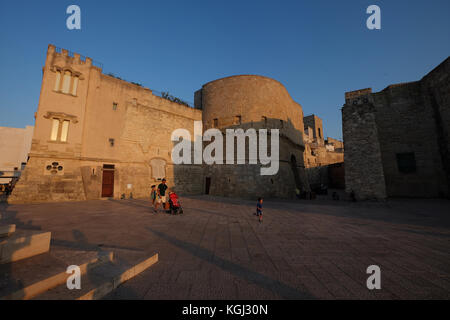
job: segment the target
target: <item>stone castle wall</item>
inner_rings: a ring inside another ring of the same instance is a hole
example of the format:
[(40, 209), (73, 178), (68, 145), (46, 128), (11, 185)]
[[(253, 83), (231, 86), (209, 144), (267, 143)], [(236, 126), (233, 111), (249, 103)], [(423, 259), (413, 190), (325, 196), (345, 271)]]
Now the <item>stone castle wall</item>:
[[(345, 174), (347, 191), (353, 190), (359, 198), (412, 197), (448, 197), (450, 177), (449, 137), (449, 89), (450, 59), (448, 59), (419, 81), (389, 86), (381, 92), (373, 93), (369, 88), (346, 94), (346, 103), (342, 109), (345, 156)], [(407, 154), (415, 168), (409, 172), (405, 172), (399, 159)]]
[[(48, 201), (69, 201), (101, 198), (104, 171), (114, 170), (113, 199), (123, 196), (148, 197), (151, 184), (158, 184), (162, 176), (167, 178), (169, 187), (182, 194), (200, 194), (205, 192), (205, 176), (213, 178), (210, 190), (210, 194), (249, 197), (260, 195), (287, 197), (293, 197), (296, 186), (306, 192), (309, 187), (303, 166), (303, 113), (300, 105), (294, 102), (284, 87), (278, 81), (258, 76), (237, 76), (210, 82), (195, 94), (196, 106), (200, 103), (200, 108), (191, 108), (154, 95), (150, 89), (105, 74), (89, 59), (49, 45), (43, 73), (42, 85), (29, 161), (23, 174), (8, 201), (12, 203)], [(237, 166), (173, 165), (171, 153), (174, 144), (171, 140), (171, 133), (178, 128), (187, 129), (193, 138), (194, 121), (203, 121), (204, 130), (209, 129), (217, 117), (222, 129), (245, 125), (257, 128), (280, 128), (280, 170), (277, 176), (259, 176), (259, 166), (241, 165)], [(67, 139), (63, 139), (63, 124), (68, 122)], [(247, 185), (246, 192), (240, 191), (242, 182)], [(58, 125), (57, 140), (53, 136)], [(239, 124), (235, 122), (239, 115)]]
[[(260, 176), (260, 165), (214, 165), (205, 167), (205, 178), (211, 178), (210, 193), (216, 195), (227, 195), (241, 197), (258, 197), (256, 196), (287, 198), (294, 197), (296, 188), (302, 191), (309, 191), (309, 186), (304, 169), (303, 154), (304, 150), (303, 133), (303, 114), (301, 106), (294, 101), (281, 83), (272, 79), (260, 76), (248, 75), (242, 75), (220, 79), (205, 84), (196, 96), (201, 98), (201, 103), (197, 100), (197, 106), (203, 110), (203, 129), (214, 128), (219, 128), (224, 134), (227, 129), (241, 128), (245, 130), (249, 128), (260, 129), (280, 129), (280, 162), (278, 174), (271, 176)], [(270, 137), (268, 143), (270, 146)]]
[(386, 191), (383, 168), (381, 161), (381, 152), (378, 140), (378, 129), (375, 120), (375, 109), (372, 104), (360, 105), (346, 104), (342, 110), (343, 135), (345, 154), (345, 185), (347, 193), (354, 192), (358, 199), (370, 199), (375, 198), (382, 199), (386, 197)]

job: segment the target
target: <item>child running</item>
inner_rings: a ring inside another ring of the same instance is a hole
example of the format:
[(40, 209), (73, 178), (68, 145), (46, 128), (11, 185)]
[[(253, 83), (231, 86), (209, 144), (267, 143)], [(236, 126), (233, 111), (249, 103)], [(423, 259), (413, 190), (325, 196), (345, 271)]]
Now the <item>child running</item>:
[(156, 189), (156, 185), (152, 185), (151, 188), (151, 192), (150, 196), (152, 201), (152, 206), (154, 207), (157, 196), (157, 193), (155, 187)]
[(259, 222), (262, 223), (263, 212), (262, 208), (263, 198), (259, 197), (261, 198), (258, 198), (258, 200), (256, 210), (256, 214), (259, 218)]

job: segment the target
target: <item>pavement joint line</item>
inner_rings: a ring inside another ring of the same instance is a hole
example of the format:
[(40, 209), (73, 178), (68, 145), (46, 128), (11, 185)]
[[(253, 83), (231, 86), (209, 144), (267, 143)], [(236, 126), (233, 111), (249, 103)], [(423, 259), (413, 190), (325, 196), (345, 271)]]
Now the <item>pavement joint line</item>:
[(118, 287), (118, 286), (127, 281), (133, 278), (153, 265), (158, 262), (158, 252), (152, 256), (125, 271), (114, 277), (109, 281), (92, 290), (78, 298), (75, 300), (97, 300), (102, 298)]

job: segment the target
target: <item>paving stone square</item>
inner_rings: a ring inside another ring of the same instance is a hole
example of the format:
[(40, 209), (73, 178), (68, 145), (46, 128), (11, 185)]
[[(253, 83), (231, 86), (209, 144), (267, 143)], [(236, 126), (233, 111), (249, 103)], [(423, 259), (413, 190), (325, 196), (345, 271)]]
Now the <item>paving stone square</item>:
[[(208, 196), (181, 197), (185, 215), (172, 216), (161, 212), (154, 214), (148, 199), (120, 200), (98, 200), (74, 202), (16, 205), (0, 204), (2, 223), (14, 223), (19, 228), (52, 231), (51, 248), (70, 248), (74, 250), (111, 251), (124, 259), (143, 259), (155, 252), (159, 252), (159, 262), (112, 292), (106, 299), (450, 299), (450, 202), (446, 200), (389, 200), (385, 202), (360, 202), (334, 201), (326, 199), (289, 201), (267, 199), (264, 203), (264, 220), (260, 224), (254, 214), (256, 201), (242, 200)], [(366, 285), (368, 275), (365, 270), (371, 265), (378, 265), (381, 270), (381, 290), (369, 290)]]

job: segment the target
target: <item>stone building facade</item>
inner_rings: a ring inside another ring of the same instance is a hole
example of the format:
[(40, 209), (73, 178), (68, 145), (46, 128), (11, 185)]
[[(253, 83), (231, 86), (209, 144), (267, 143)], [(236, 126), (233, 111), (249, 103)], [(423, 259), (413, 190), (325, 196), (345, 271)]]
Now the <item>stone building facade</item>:
[(175, 177), (171, 156), (171, 132), (178, 128), (184, 128), (193, 132), (194, 121), (202, 119), (201, 111), (181, 105), (155, 95), (148, 89), (102, 73), (102, 69), (94, 65), (92, 60), (49, 45), (43, 72), (42, 84), (38, 108), (35, 114), (35, 128), (28, 163), (8, 202), (64, 201), (94, 199), (105, 197), (120, 198), (122, 194), (138, 197), (148, 196), (150, 185), (158, 182), (160, 178), (166, 177), (170, 183), (189, 193), (201, 192), (201, 169), (194, 166), (188, 166)]
[[(196, 108), (173, 102), (154, 94), (150, 89), (107, 75), (89, 58), (49, 45), (43, 71), (42, 84), (28, 164), (8, 201), (12, 203), (58, 201), (129, 197), (148, 197), (151, 185), (156, 184), (165, 176), (170, 187), (181, 194), (201, 194), (206, 192), (215, 195), (250, 197), (262, 196), (293, 197), (296, 186), (308, 192), (309, 186), (304, 172), (303, 153), (303, 114), (301, 106), (293, 101), (284, 87), (277, 81), (259, 76), (238, 76), (221, 79), (206, 84), (194, 95)], [(229, 127), (280, 128), (280, 168), (278, 174), (273, 176), (260, 176), (258, 165), (206, 165), (190, 164), (174, 165), (171, 154), (174, 143), (171, 139), (172, 132), (180, 128), (187, 129), (193, 137), (195, 121), (202, 121), (205, 130), (214, 126), (224, 129)]]
[(345, 182), (342, 178), (343, 174), (335, 174), (344, 170), (344, 160), (343, 143), (339, 140), (328, 137), (326, 140), (324, 139), (322, 119), (313, 114), (304, 118), (304, 139), (305, 145), (304, 160), (307, 176), (310, 186), (314, 191), (319, 192), (324, 188), (343, 188)]
[(450, 58), (448, 58), (419, 81), (392, 85), (374, 94), (370, 88), (345, 93), (345, 103), (342, 109), (343, 132), (345, 147), (345, 176), (347, 192), (354, 192), (358, 199), (383, 199), (387, 197), (449, 197), (450, 170)]
[(332, 164), (345, 162), (344, 161), (343, 142), (329, 137), (325, 141), (323, 134), (323, 128), (322, 119), (313, 114), (304, 118), (304, 140), (305, 144), (304, 161), (306, 168), (311, 168), (325, 166)]

